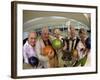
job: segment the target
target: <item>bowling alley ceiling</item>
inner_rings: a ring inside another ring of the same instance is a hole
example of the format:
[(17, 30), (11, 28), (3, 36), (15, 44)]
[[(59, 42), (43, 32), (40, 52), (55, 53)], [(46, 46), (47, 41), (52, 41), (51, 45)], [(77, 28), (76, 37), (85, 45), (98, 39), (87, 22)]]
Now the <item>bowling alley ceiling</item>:
[[(82, 13), (73, 13), (69, 12), (71, 13), (67, 12), (66, 13), (64, 12), (50, 12), (36, 11), (25, 11), (27, 10), (23, 11), (23, 16), (24, 30), (26, 31), (30, 29), (32, 29), (40, 25), (40, 26), (53, 25), (61, 24), (65, 24), (65, 22), (69, 21), (69, 19), (75, 20), (88, 26), (89, 28), (90, 26), (90, 14)], [(35, 27), (32, 27), (33, 26)]]

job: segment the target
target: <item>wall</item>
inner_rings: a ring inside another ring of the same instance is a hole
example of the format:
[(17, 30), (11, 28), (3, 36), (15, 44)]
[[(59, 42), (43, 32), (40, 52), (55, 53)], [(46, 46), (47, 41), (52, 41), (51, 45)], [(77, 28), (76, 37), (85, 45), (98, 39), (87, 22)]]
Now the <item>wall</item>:
[[(11, 62), (11, 10), (10, 12), (11, 8), (10, 9), (11, 5), (11, 0), (0, 0), (0, 80), (14, 80), (10, 78)], [(57, 3), (72, 4), (87, 5), (97, 5), (98, 7), (98, 22), (100, 22), (100, 16), (99, 18), (100, 10), (100, 0), (30, 0), (28, 1), (46, 2)], [(69, 80), (67, 79), (74, 80), (87, 80), (85, 79), (90, 80), (100, 80), (99, 75), (100, 77), (100, 69), (99, 70), (98, 74), (85, 75), (81, 75), (67, 76), (53, 77), (47, 78), (49, 77), (45, 78), (47, 77), (43, 78), (36, 78), (34, 79), (36, 80), (57, 80), (55, 79), (60, 80)], [(100, 42), (98, 42), (98, 53), (100, 52), (99, 48), (100, 46), (100, 44), (99, 46)], [(100, 34), (99, 29), (100, 29), (98, 26), (98, 35)], [(100, 63), (98, 63), (98, 67), (100, 68), (100, 64)], [(32, 78), (30, 79), (25, 79), (28, 80), (35, 80), (33, 79)], [(100, 41), (100, 37), (98, 37), (98, 41)], [(100, 54), (98, 54), (98, 57), (100, 57)], [(97, 25), (100, 26), (100, 24)], [(100, 60), (100, 59), (98, 60), (99, 62)], [(24, 80), (23, 78), (22, 80)]]

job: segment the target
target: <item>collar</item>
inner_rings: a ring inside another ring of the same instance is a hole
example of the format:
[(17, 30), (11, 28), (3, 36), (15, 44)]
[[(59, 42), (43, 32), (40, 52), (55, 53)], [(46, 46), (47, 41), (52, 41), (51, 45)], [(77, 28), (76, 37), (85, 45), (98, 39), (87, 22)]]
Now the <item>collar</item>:
[(69, 39), (74, 40), (78, 39), (77, 38), (76, 36), (73, 38), (70, 37)]
[(35, 48), (31, 46), (28, 42), (27, 40), (25, 44), (25, 45), (30, 47), (31, 48)]

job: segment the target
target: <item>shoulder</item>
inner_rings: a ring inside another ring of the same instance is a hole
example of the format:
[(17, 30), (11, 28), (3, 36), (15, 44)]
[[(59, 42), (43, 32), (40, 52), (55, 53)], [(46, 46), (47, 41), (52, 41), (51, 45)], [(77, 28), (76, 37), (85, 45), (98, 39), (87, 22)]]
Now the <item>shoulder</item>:
[(27, 40), (23, 47), (25, 50), (29, 49), (31, 47), (28, 42)]
[(87, 41), (91, 41), (90, 37), (89, 37), (85, 40)]
[(91, 41), (90, 37), (88, 37), (85, 42), (87, 44), (89, 44)]
[(39, 36), (36, 41), (36, 43), (38, 43), (42, 41), (42, 38)]
[(23, 41), (23, 46), (25, 44), (28, 39), (29, 38), (25, 38)]
[(53, 41), (53, 40), (57, 38), (51, 35), (49, 36), (49, 40)]
[(27, 52), (28, 48), (28, 44), (27, 41), (26, 41), (23, 47), (23, 51), (26, 52)]
[(78, 42), (78, 47), (82, 48), (86, 48), (85, 47), (81, 41)]
[(80, 41), (80, 38), (78, 37), (75, 38), (79, 41)]
[(69, 37), (65, 37), (64, 40), (69, 40)]
[(90, 49), (91, 47), (91, 41), (89, 37), (88, 37), (85, 42), (86, 46), (86, 48)]
[(28, 45), (28, 41), (26, 41), (23, 47), (27, 47)]

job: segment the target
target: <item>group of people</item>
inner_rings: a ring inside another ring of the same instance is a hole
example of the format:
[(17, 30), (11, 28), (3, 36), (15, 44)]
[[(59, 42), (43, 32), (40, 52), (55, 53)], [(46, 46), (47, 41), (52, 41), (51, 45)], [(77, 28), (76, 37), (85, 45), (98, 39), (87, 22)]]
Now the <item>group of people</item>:
[[(48, 27), (43, 27), (41, 31), (41, 35), (37, 37), (37, 36), (36, 32), (30, 32), (28, 36), (28, 37), (23, 46), (23, 63), (28, 64), (29, 64), (34, 68), (55, 68), (60, 67), (75, 66), (77, 61), (78, 61), (84, 57), (84, 56), (88, 56), (90, 54), (91, 44), (90, 38), (87, 33), (87, 32), (84, 28), (80, 28), (79, 33), (79, 35), (75, 34), (77, 33), (77, 30), (74, 28), (76, 27), (70, 26), (70, 30), (67, 36), (65, 37), (64, 38), (61, 34), (60, 28), (59, 30), (58, 28), (53, 30), (54, 31), (50, 33)], [(52, 42), (54, 39), (58, 39), (62, 42), (63, 46), (58, 50), (54, 49), (52, 46)], [(48, 51), (50, 52), (46, 55), (44, 55), (43, 48), (47, 46), (50, 45), (53, 49), (53, 51)], [(68, 65), (68, 61), (73, 63), (72, 65)]]

